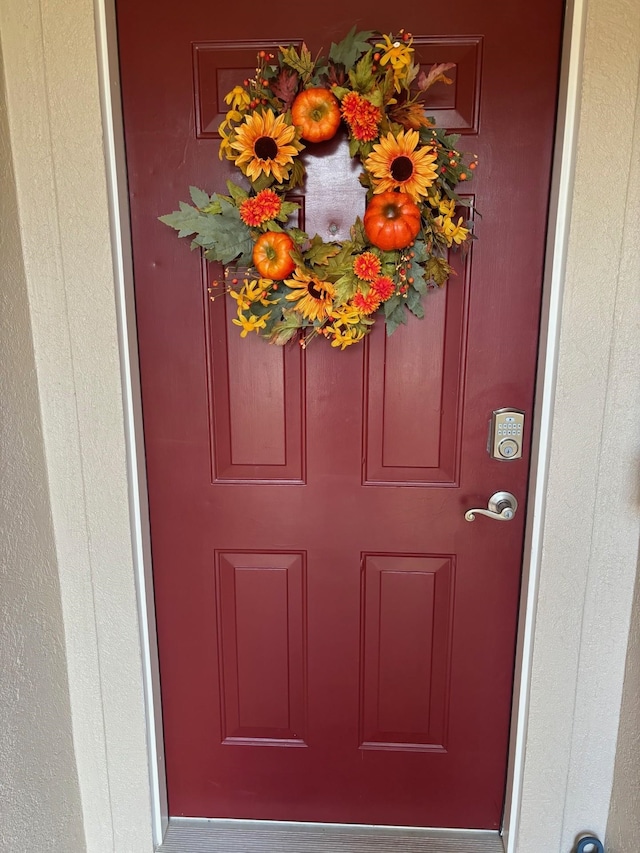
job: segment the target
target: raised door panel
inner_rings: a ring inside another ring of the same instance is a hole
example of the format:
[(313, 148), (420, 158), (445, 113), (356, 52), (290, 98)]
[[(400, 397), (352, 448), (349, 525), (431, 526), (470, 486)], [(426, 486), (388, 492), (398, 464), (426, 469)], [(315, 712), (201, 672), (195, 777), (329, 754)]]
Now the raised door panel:
[(305, 746), (306, 688), (305, 562), (303, 554), (245, 552), (241, 553), (218, 553), (216, 561), (220, 667), (220, 695), (223, 743), (228, 745)]

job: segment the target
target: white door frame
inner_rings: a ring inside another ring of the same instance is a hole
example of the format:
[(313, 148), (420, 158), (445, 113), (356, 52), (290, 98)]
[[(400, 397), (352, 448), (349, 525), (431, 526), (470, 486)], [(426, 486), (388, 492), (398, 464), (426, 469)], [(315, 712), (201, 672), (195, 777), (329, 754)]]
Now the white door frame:
[[(521, 606), (510, 754), (503, 834), (506, 853), (516, 853), (522, 790), (536, 608), (543, 539), (543, 529), (565, 265), (572, 195), (586, 7), (587, 0), (568, 0), (567, 5), (549, 225), (538, 381), (535, 408)], [(138, 594), (152, 796), (154, 844), (160, 845), (168, 824), (157, 653), (153, 601), (145, 467), (133, 291), (133, 280), (122, 115), (120, 103), (114, 0), (95, 0), (98, 56), (116, 288), (128, 458), (132, 532)]]

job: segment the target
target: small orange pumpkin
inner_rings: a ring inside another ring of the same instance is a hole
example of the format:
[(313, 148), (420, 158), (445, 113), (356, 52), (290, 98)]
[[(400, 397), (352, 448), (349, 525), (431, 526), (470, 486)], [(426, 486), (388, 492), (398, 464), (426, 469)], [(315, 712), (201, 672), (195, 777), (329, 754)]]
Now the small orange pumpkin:
[(285, 233), (279, 232), (265, 232), (259, 236), (254, 245), (252, 258), (254, 266), (261, 277), (274, 280), (282, 280), (291, 274), (296, 266), (290, 254), (291, 250), (295, 248), (295, 244), (291, 237)]
[(337, 99), (331, 92), (324, 88), (319, 87), (304, 90), (297, 95), (292, 106), (292, 119), (294, 124), (301, 129), (301, 135), (304, 140), (311, 142), (319, 142), (331, 139), (335, 134), (340, 124), (341, 116), (339, 103)]
[(388, 191), (373, 196), (366, 209), (363, 222), (366, 235), (369, 241), (375, 246), (385, 251), (390, 251), (404, 248), (410, 245), (415, 239), (421, 229), (421, 214), (418, 205), (406, 194), (392, 191)]

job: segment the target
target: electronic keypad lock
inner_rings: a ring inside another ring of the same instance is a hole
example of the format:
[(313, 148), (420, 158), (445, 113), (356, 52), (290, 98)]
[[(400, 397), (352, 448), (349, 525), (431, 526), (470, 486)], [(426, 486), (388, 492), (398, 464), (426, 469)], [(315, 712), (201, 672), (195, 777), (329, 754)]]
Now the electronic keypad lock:
[(494, 458), (501, 461), (509, 461), (521, 458), (522, 454), (524, 423), (524, 412), (519, 410), (499, 409), (493, 412), (489, 435), (488, 452)]

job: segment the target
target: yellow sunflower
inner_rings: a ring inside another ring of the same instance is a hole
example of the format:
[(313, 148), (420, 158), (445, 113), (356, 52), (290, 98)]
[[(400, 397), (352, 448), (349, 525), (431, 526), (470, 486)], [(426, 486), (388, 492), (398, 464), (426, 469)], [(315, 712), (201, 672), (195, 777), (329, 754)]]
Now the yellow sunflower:
[(325, 319), (331, 309), (336, 292), (334, 286), (329, 282), (320, 280), (298, 268), (296, 268), (291, 279), (286, 279), (285, 284), (293, 291), (286, 296), (286, 300), (297, 303), (293, 308), (307, 319), (313, 321)]
[(430, 147), (418, 147), (419, 133), (414, 130), (401, 130), (396, 137), (393, 133), (389, 133), (373, 146), (373, 151), (365, 161), (365, 168), (371, 173), (374, 183), (374, 193), (380, 193), (397, 189), (411, 196), (414, 201), (418, 201), (420, 196), (426, 196), (428, 188), (432, 185), (437, 176), (435, 164), (437, 156)]
[(229, 145), (237, 154), (232, 153), (228, 155), (250, 180), (255, 181), (263, 174), (274, 177), (279, 184), (287, 178), (295, 157), (303, 147), (298, 138), (296, 128), (287, 122), (282, 115), (276, 117), (270, 109), (263, 113), (252, 113), (245, 118), (242, 124), (236, 128), (236, 139)]

